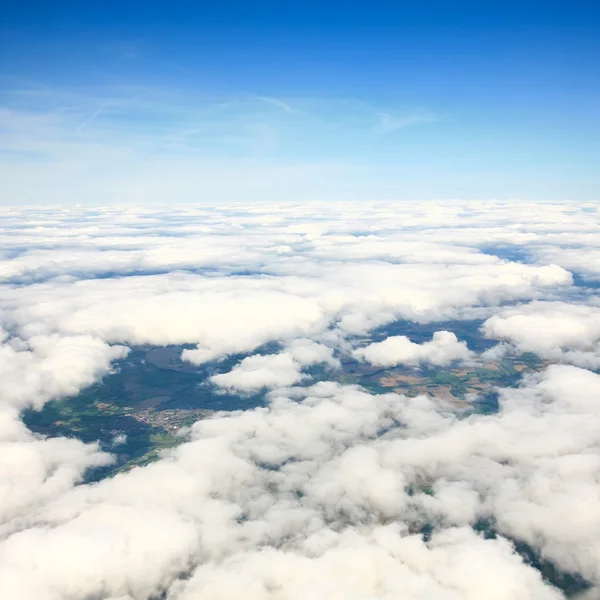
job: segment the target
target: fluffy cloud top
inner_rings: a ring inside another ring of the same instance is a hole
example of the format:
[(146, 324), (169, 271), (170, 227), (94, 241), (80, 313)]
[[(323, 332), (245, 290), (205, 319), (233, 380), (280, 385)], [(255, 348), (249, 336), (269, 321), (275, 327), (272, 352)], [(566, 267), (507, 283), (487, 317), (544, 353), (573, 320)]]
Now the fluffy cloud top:
[[(98, 594), (144, 598), (168, 587), (168, 598), (230, 598), (244, 591), (256, 600), (310, 593), (335, 597), (383, 596), (402, 592), (407, 599), (429, 597), (559, 599), (560, 594), (543, 582), (539, 573), (521, 561), (505, 538), (483, 539), (466, 526), (481, 518), (495, 519), (500, 531), (531, 544), (560, 565), (598, 581), (600, 515), (594, 508), (595, 473), (600, 459), (596, 434), (600, 418), (596, 397), (600, 390), (600, 376), (572, 367), (556, 366), (526, 388), (505, 391), (500, 414), (459, 420), (426, 397), (406, 398), (392, 394), (373, 396), (357, 389), (328, 384), (296, 390), (290, 399), (284, 391), (274, 396), (270, 407), (202, 421), (195, 425), (191, 441), (174, 450), (160, 462), (91, 486), (81, 486), (21, 516), (18, 527), (0, 546), (0, 557), (8, 574), (8, 598), (22, 592), (43, 591), (39, 598), (75, 598)], [(438, 523), (429, 543), (410, 531), (427, 522)], [(409, 486), (419, 490), (420, 482), (433, 482), (433, 493), (409, 492)], [(573, 398), (573, 385), (581, 392)]]
[(229, 372), (212, 376), (211, 381), (217, 386), (242, 392), (257, 392), (264, 388), (288, 387), (303, 380), (302, 367), (325, 362), (331, 366), (336, 366), (340, 363), (333, 356), (332, 349), (322, 344), (316, 343), (308, 339), (298, 339), (288, 346), (283, 353), (271, 355), (256, 355), (245, 358)]
[(521, 351), (533, 352), (547, 359), (564, 361), (591, 368), (600, 368), (600, 307), (593, 305), (572, 304), (561, 302), (537, 302), (504, 310), (488, 319), (482, 328), (485, 335), (513, 342)]
[(363, 348), (356, 349), (353, 353), (354, 358), (376, 366), (415, 365), (426, 363), (439, 366), (443, 366), (455, 361), (465, 361), (473, 357), (465, 342), (459, 342), (455, 334), (448, 331), (437, 331), (430, 342), (419, 344), (411, 342), (407, 336), (391, 336), (380, 342), (370, 344)]
[[(558, 600), (565, 596), (519, 555), (513, 542), (524, 543), (558, 569), (587, 579), (594, 594), (600, 584), (599, 375), (581, 367), (598, 368), (598, 303), (588, 288), (574, 285), (569, 269), (590, 273), (600, 228), (600, 213), (567, 204), (475, 203), (371, 204), (79, 209), (3, 209), (0, 264), (0, 506), (0, 577), (3, 600), (152, 600), (340, 598), (347, 599)], [(208, 370), (227, 355), (249, 354), (228, 372), (213, 374), (207, 384), (247, 394), (270, 389), (262, 408), (214, 415), (195, 424), (186, 442), (161, 454), (160, 460), (93, 484), (81, 484), (86, 469), (107, 464), (112, 459), (94, 443), (32, 434), (21, 421), (22, 410), (74, 394), (102, 378), (132, 345), (193, 344), (182, 358)], [(307, 370), (318, 363), (334, 370), (351, 357), (380, 366), (431, 364), (441, 366), (478, 357), (442, 323), (451, 319), (480, 319), (486, 336), (504, 341), (482, 357), (499, 359), (507, 351), (533, 351), (554, 364), (499, 392), (499, 412), (467, 416), (461, 408), (431, 397), (378, 394), (325, 380), (308, 386)], [(417, 345), (401, 334), (357, 349), (358, 337), (398, 319), (437, 324), (433, 340)], [(281, 349), (275, 354), (252, 354), (267, 342)], [(477, 533), (483, 522), (494, 528), (495, 537)]]

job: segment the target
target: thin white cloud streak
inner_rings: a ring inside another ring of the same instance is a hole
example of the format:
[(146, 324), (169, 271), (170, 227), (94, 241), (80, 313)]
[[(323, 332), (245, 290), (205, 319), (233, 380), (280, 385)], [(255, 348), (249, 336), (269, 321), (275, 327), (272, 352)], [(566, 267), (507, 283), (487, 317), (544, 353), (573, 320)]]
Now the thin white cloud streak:
[(376, 133), (385, 134), (411, 127), (419, 125), (432, 123), (438, 121), (439, 117), (433, 112), (425, 109), (420, 109), (397, 114), (386, 112), (381, 112), (377, 114), (379, 122), (376, 128)]
[[(338, 101), (298, 100), (292, 104), (283, 99), (262, 95), (248, 95), (222, 100), (157, 89), (124, 86), (111, 92), (102, 91), (38, 90), (34, 95), (16, 90), (0, 109), (0, 176), (4, 183), (4, 193), (0, 201), (5, 204), (70, 203), (112, 203), (234, 201), (244, 197), (301, 200), (328, 198), (344, 199), (364, 188), (360, 195), (374, 194), (387, 197), (397, 188), (398, 178), (389, 169), (383, 177), (382, 169), (347, 151), (357, 144), (335, 141), (352, 130), (361, 139), (372, 138), (372, 108), (364, 104)], [(403, 119), (388, 118), (391, 128), (426, 118), (418, 112)], [(380, 190), (373, 189), (373, 180), (380, 182)], [(347, 120), (357, 126), (347, 128)]]
[(287, 102), (278, 98), (267, 96), (260, 96), (260, 95), (256, 97), (267, 103), (280, 109), (289, 114), (299, 112), (295, 109)]
[(420, 135), (418, 130), (444, 126), (444, 118), (436, 107), (399, 109), (372, 106), (357, 100), (313, 98), (282, 98), (244, 92), (228, 98), (215, 98), (187, 88), (170, 89), (126, 84), (84, 89), (49, 89), (41, 85), (27, 89), (6, 90), (0, 99), (9, 127), (0, 127), (0, 178), (3, 182), (2, 204), (102, 203), (187, 202), (229, 203), (242, 199), (284, 201), (371, 199), (480, 198), (483, 189), (487, 198), (596, 198), (595, 182), (540, 164), (534, 177), (516, 171), (509, 175), (492, 168), (472, 172), (466, 165), (473, 161), (462, 160), (450, 165), (446, 157), (454, 150), (446, 146), (447, 136), (440, 137), (441, 151), (426, 160), (403, 140), (402, 130), (411, 128), (411, 137)]

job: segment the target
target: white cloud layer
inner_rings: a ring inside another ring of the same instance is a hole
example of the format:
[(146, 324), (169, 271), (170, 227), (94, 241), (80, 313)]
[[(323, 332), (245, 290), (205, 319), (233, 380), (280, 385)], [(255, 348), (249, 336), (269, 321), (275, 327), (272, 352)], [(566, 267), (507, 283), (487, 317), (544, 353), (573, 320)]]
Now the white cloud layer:
[[(581, 273), (600, 232), (599, 212), (568, 205), (504, 203), (406, 204), (288, 205), (98, 209), (4, 209), (0, 241), (0, 326), (0, 583), (2, 600), (150, 600), (163, 595), (168, 600), (292, 600), (297, 598), (443, 600), (558, 600), (565, 596), (520, 557), (511, 540), (524, 543), (557, 567), (600, 587), (600, 443), (599, 317), (597, 300), (588, 288), (574, 286), (569, 268)], [(209, 383), (232, 392), (253, 393), (269, 388), (266, 407), (216, 415), (194, 424), (187, 442), (163, 453), (158, 461), (92, 484), (81, 484), (86, 469), (108, 464), (112, 458), (96, 444), (32, 434), (21, 421), (22, 410), (73, 395), (102, 378), (132, 345), (191, 344), (182, 356), (189, 364), (214, 366)], [(516, 387), (500, 389), (498, 413), (464, 415), (460, 408), (438, 398), (375, 393), (325, 380), (308, 386), (311, 366), (336, 370), (353, 356), (377, 366), (432, 364), (438, 366), (477, 359), (476, 346), (460, 341), (444, 321), (479, 318), (484, 335), (501, 342), (482, 359), (500, 358), (505, 351), (531, 351), (551, 363), (541, 374), (525, 376)], [(369, 344), (370, 331), (400, 319), (436, 324), (433, 339), (419, 344), (400, 334)], [(559, 260), (562, 249), (576, 242), (583, 248), (580, 259)], [(493, 524), (498, 537), (486, 539), (472, 528), (483, 522)], [(220, 372), (218, 360), (245, 353), (228, 372)], [(255, 353), (268, 343), (277, 353)], [(432, 527), (430, 539), (421, 535), (424, 526)]]

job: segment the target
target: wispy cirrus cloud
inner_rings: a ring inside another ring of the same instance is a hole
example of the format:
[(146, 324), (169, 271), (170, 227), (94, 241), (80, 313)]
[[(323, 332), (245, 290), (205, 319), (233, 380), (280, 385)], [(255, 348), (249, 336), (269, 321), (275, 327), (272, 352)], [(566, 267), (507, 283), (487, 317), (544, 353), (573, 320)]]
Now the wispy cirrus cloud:
[[(115, 86), (111, 89), (56, 89), (37, 85), (5, 92), (0, 98), (0, 174), (4, 182), (5, 202), (38, 203), (40, 188), (54, 201), (140, 202), (144, 193), (150, 201), (163, 201), (172, 194), (179, 200), (239, 200), (241, 192), (262, 199), (306, 199), (359, 197), (365, 195), (390, 196), (396, 184), (389, 180), (398, 177), (398, 170), (382, 167), (377, 159), (390, 152), (373, 134), (374, 108), (366, 103), (342, 100), (292, 99), (256, 94), (241, 94), (229, 97), (204, 97), (197, 93), (132, 85)], [(383, 117), (386, 131), (427, 118), (418, 113), (402, 117)]]
[(262, 96), (256, 96), (263, 101), (282, 110), (287, 113), (291, 114), (301, 112), (296, 109), (292, 107), (289, 103), (279, 98), (272, 97), (268, 96)]
[(379, 122), (376, 128), (376, 132), (381, 134), (390, 133), (399, 130), (418, 125), (432, 123), (440, 120), (439, 115), (427, 109), (417, 109), (409, 111), (396, 113), (386, 112), (379, 112), (377, 115)]

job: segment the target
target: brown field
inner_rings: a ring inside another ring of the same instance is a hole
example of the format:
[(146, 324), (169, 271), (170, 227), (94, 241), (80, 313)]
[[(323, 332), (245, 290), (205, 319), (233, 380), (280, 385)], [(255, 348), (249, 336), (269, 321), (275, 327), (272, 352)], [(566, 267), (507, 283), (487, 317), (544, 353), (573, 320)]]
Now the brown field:
[(489, 362), (484, 365), (484, 368), (488, 370), (498, 371), (499, 370), (499, 366), (495, 363), (493, 362)]
[(401, 375), (391, 374), (393, 375), (384, 376), (379, 379), (379, 384), (385, 387), (393, 387), (399, 384), (405, 384), (412, 385), (422, 383), (423, 379), (422, 377), (419, 377), (407, 375)]

